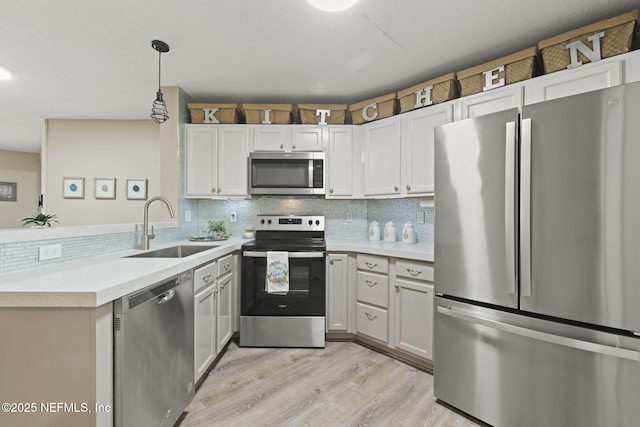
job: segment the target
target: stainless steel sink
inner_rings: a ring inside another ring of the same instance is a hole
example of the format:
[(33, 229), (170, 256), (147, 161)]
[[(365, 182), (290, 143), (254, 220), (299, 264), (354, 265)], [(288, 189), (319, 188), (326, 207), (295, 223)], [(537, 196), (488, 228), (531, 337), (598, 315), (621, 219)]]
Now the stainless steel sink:
[(218, 247), (220, 245), (180, 245), (176, 246), (160, 249), (150, 251), (128, 256), (126, 257), (141, 258), (183, 258), (210, 249)]

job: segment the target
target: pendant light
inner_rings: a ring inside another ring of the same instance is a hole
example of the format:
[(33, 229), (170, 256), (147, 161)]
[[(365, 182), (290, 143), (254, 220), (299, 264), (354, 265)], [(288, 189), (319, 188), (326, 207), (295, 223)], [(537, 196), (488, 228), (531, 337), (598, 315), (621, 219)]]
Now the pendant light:
[(161, 54), (170, 51), (169, 46), (165, 42), (158, 40), (152, 40), (151, 45), (159, 54), (159, 67), (158, 90), (156, 94), (156, 98), (153, 103), (150, 116), (155, 122), (160, 124), (165, 122), (169, 117), (165, 101), (164, 101), (160, 83), (161, 71)]

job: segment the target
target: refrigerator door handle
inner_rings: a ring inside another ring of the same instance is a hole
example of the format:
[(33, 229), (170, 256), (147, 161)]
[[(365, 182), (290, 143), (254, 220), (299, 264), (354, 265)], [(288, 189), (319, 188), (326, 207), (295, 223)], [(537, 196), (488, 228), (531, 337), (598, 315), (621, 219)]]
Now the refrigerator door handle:
[(515, 201), (515, 181), (516, 177), (515, 173), (516, 161), (516, 123), (512, 121), (506, 123), (505, 156), (505, 246), (507, 274), (507, 290), (509, 294), (516, 294), (516, 286), (515, 223), (515, 214), (516, 210)]
[(619, 347), (615, 347), (567, 337), (525, 328), (500, 321), (494, 320), (463, 312), (454, 309), (438, 306), (437, 309), (438, 313), (452, 317), (461, 320), (485, 326), (494, 329), (528, 338), (572, 348), (636, 361), (640, 361), (640, 352)]
[(521, 296), (526, 297), (532, 295), (531, 262), (531, 183), (532, 137), (531, 132), (532, 128), (531, 119), (527, 118), (522, 120), (521, 127), (521, 140), (520, 189), (520, 288)]

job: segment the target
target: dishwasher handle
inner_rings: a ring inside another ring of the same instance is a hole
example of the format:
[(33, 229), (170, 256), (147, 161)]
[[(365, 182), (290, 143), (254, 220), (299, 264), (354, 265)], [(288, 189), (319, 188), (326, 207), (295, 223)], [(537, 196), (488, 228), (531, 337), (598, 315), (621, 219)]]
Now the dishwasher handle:
[(163, 304), (169, 301), (174, 297), (176, 293), (176, 289), (172, 288), (157, 298), (157, 303), (158, 305)]

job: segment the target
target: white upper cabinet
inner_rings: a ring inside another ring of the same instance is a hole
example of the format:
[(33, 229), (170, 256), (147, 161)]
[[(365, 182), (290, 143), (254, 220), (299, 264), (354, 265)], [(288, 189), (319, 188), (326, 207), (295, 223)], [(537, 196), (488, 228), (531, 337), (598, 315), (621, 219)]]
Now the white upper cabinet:
[(400, 164), (401, 155), (400, 150), (400, 116), (394, 116), (382, 120), (362, 125), (362, 129), (364, 160), (364, 196), (370, 197), (391, 196), (399, 196), (401, 183)]
[(434, 127), (453, 121), (453, 105), (449, 104), (428, 107), (402, 114), (402, 131), (401, 142), (402, 164), (402, 195), (411, 196), (432, 195), (434, 190)]
[(217, 125), (187, 125), (186, 157), (186, 197), (248, 197), (248, 168), (249, 138), (248, 128), (244, 126)]
[(532, 79), (526, 89), (527, 90), (525, 103), (529, 104), (541, 102), (619, 85), (623, 83), (622, 74), (623, 65), (621, 60), (610, 60), (586, 64), (580, 67), (569, 70), (561, 71)]
[(483, 93), (472, 95), (455, 100), (456, 109), (455, 116), (455, 120), (461, 120), (488, 114), (513, 108), (519, 108), (523, 105), (524, 97), (524, 83), (518, 83), (511, 85), (488, 91)]
[(303, 152), (308, 151), (323, 151), (323, 127), (312, 125), (258, 125), (253, 127), (253, 139), (255, 151), (267, 151), (272, 152), (279, 151), (286, 152), (299, 151)]
[(354, 197), (354, 171), (358, 160), (355, 153), (353, 133), (354, 129), (350, 126), (328, 127), (327, 163), (325, 166), (325, 178), (326, 198), (350, 198)]

